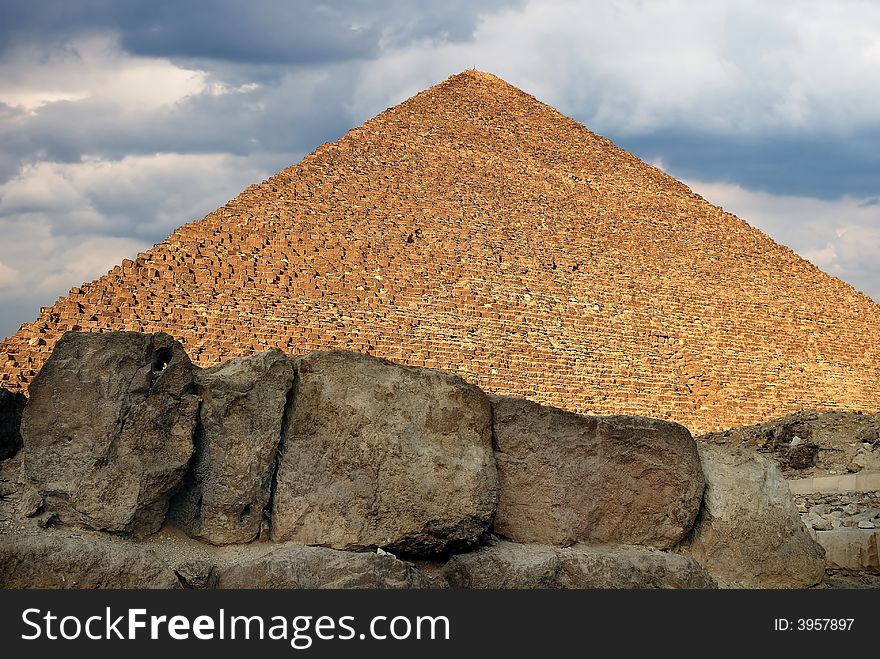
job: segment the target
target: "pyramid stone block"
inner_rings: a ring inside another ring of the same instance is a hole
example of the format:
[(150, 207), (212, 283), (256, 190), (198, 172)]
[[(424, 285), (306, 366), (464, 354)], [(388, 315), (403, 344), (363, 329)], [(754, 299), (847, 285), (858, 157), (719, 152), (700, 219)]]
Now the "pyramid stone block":
[(264, 510), (269, 501), (284, 412), (293, 385), (294, 371), (292, 361), (278, 349), (238, 358), (195, 373), (196, 392), (201, 399), (193, 462), (183, 488), (172, 504), (168, 518), (192, 537), (216, 544), (245, 543), (255, 539), (260, 531)]
[(178, 489), (193, 452), (193, 437), (199, 401), (193, 393), (193, 367), (181, 344), (166, 334), (140, 334), (128, 332), (112, 332), (96, 334), (66, 333), (30, 387), (30, 397), (22, 417), (22, 463), (27, 481), (42, 499), (46, 512), (54, 512), (63, 523), (123, 534), (146, 535), (156, 531), (163, 523), (170, 499)]
[(702, 500), (704, 480), (697, 447), (687, 429), (675, 423), (642, 417), (605, 417), (583, 416), (519, 399), (493, 396), (492, 401), (501, 495), (493, 529), (501, 536), (519, 542), (566, 546), (579, 542), (633, 544), (668, 549), (677, 544), (693, 526)]
[(695, 558), (725, 587), (744, 588), (807, 588), (819, 583), (825, 575), (824, 551), (811, 536), (800, 518), (787, 482), (783, 478), (776, 462), (750, 448), (717, 444), (700, 444), (699, 448), (706, 479), (706, 491), (702, 510), (696, 526), (679, 549)]
[(486, 394), (456, 376), (424, 368), (407, 368), (357, 353), (331, 352), (310, 354), (298, 360), (297, 391), (284, 433), (271, 520), (273, 541), (291, 541), (346, 550), (381, 548), (412, 555), (432, 555), (475, 544), (488, 529), (497, 504), (498, 484), (491, 435), (491, 409)]
[(312, 547), (287, 543), (260, 557), (236, 563), (221, 571), (219, 582), (219, 588), (277, 588), (300, 589), (397, 589), (426, 588), (429, 584), (427, 578), (411, 565), (393, 557), (363, 552), (346, 552), (320, 547)]

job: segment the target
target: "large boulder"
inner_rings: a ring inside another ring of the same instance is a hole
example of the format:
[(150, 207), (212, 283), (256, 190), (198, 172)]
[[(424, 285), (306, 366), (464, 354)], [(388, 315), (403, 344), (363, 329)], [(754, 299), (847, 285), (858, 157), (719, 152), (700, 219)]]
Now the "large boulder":
[(21, 447), (22, 443), (20, 428), (22, 415), (26, 400), (25, 396), (19, 393), (0, 388), (0, 460), (4, 460), (14, 456)]
[(47, 532), (39, 535), (0, 535), (0, 588), (70, 588), (83, 589), (106, 588), (140, 588), (161, 589), (180, 588), (181, 584), (173, 569), (159, 558), (151, 549), (129, 542), (98, 537), (67, 537)]
[(569, 548), (562, 548), (505, 542), (499, 542), (471, 553), (456, 555), (447, 562), (442, 571), (449, 585), (454, 588), (507, 589), (577, 588), (581, 589), (716, 588), (714, 580), (697, 562), (688, 557), (645, 548), (628, 546), (597, 546), (579, 545)]
[(492, 449), (490, 403), (483, 392), (455, 375), (427, 369), (401, 366), (365, 355), (345, 352), (317, 352), (298, 359), (297, 391), (282, 442), (271, 521), (272, 538), (348, 550), (383, 548), (412, 555), (432, 555), (465, 547), (478, 541), (490, 525), (498, 496), (497, 474)]
[(880, 442), (870, 447), (864, 445), (859, 448), (848, 468), (850, 471), (857, 472), (862, 470), (869, 471), (880, 471)]
[(848, 528), (839, 528), (831, 530), (819, 531), (815, 532), (815, 538), (825, 551), (825, 562), (828, 567), (839, 569), (880, 573), (880, 530), (874, 529)]
[(22, 419), (22, 462), (27, 480), (43, 500), (46, 511), (55, 513), (61, 522), (117, 533), (143, 535), (156, 531), (163, 522), (170, 499), (179, 486), (193, 451), (193, 435), (199, 400), (193, 393), (193, 367), (181, 344), (166, 334), (145, 334), (129, 332), (96, 333), (65, 333), (29, 388), (29, 400)]
[(824, 573), (824, 551), (810, 536), (800, 518), (790, 491), (776, 463), (753, 450), (745, 447), (713, 444), (700, 444), (699, 448), (706, 480), (703, 508), (692, 532), (681, 546), (681, 550), (697, 559), (723, 586), (739, 588), (800, 588), (812, 586), (822, 580)]
[(565, 546), (578, 542), (636, 544), (664, 549), (673, 547), (691, 528), (699, 510), (704, 481), (696, 445), (687, 429), (675, 423), (642, 417), (612, 416), (583, 416), (520, 399), (493, 396), (494, 424), (501, 489), (494, 529), (500, 535), (518, 542)]
[(346, 552), (320, 547), (286, 544), (265, 555), (233, 564), (220, 570), (218, 588), (358, 589), (398, 589), (425, 588), (429, 586), (429, 581), (421, 572), (411, 565), (392, 556), (373, 553)]
[(247, 543), (256, 538), (260, 530), (264, 509), (269, 501), (276, 456), (287, 398), (294, 382), (293, 362), (278, 349), (234, 359), (196, 373), (196, 391), (202, 401), (195, 440), (196, 448), (192, 466), (181, 492), (173, 502), (168, 518), (194, 538), (216, 544)]

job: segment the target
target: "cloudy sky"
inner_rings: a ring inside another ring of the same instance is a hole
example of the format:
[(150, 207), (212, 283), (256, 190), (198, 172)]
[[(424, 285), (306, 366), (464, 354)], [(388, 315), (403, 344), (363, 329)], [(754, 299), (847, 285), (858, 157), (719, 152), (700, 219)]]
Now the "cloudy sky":
[(248, 185), (266, 177), (389, 106), (461, 70), (474, 67), (495, 73), (684, 181), (709, 200), (742, 217), (826, 270), (880, 301), (880, 2), (847, 0), (752, 2), (663, 0), (430, 2), (345, 0), (331, 3), (257, 0), (111, 2), (104, 0), (0, 0), (0, 337), (8, 335), (73, 286), (105, 273), (112, 265), (155, 244), (180, 224), (202, 217)]

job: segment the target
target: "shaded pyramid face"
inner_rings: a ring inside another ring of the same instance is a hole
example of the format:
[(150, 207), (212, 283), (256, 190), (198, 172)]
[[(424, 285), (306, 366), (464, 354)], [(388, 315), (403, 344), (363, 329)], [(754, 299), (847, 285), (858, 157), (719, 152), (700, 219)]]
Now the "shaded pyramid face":
[(528, 398), (583, 413), (639, 414), (676, 420), (697, 432), (762, 420), (798, 409), (833, 408), (877, 410), (880, 405), (880, 306), (848, 285), (830, 277), (737, 218), (707, 203), (680, 183), (492, 75), (467, 70), (389, 110), (238, 197), (200, 221), (181, 227), (162, 243), (58, 301), (4, 343), (5, 364), (0, 363), (0, 386), (24, 390), (63, 331), (119, 329), (169, 332), (180, 339), (195, 362), (202, 365), (275, 346), (291, 353), (334, 348), (366, 352), (408, 364), (453, 370), (490, 391)]

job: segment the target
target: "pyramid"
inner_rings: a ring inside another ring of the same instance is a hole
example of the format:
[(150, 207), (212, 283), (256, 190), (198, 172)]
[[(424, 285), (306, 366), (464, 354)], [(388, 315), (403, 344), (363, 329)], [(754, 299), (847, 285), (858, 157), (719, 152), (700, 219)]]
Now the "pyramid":
[(173, 232), (167, 240), (64, 296), (3, 343), (0, 386), (24, 391), (63, 331), (139, 330), (168, 332), (180, 339), (195, 362), (204, 365), (275, 346), (293, 354), (335, 348), (369, 353), (407, 364), (451, 370), (492, 392), (523, 397), (582, 413), (646, 415), (676, 420), (696, 433), (760, 421), (802, 409), (878, 410), (880, 401), (880, 306), (847, 284), (827, 275), (742, 220), (708, 203), (679, 182), (491, 74), (467, 70), (397, 105), (258, 185), (251, 186), (220, 209)]

